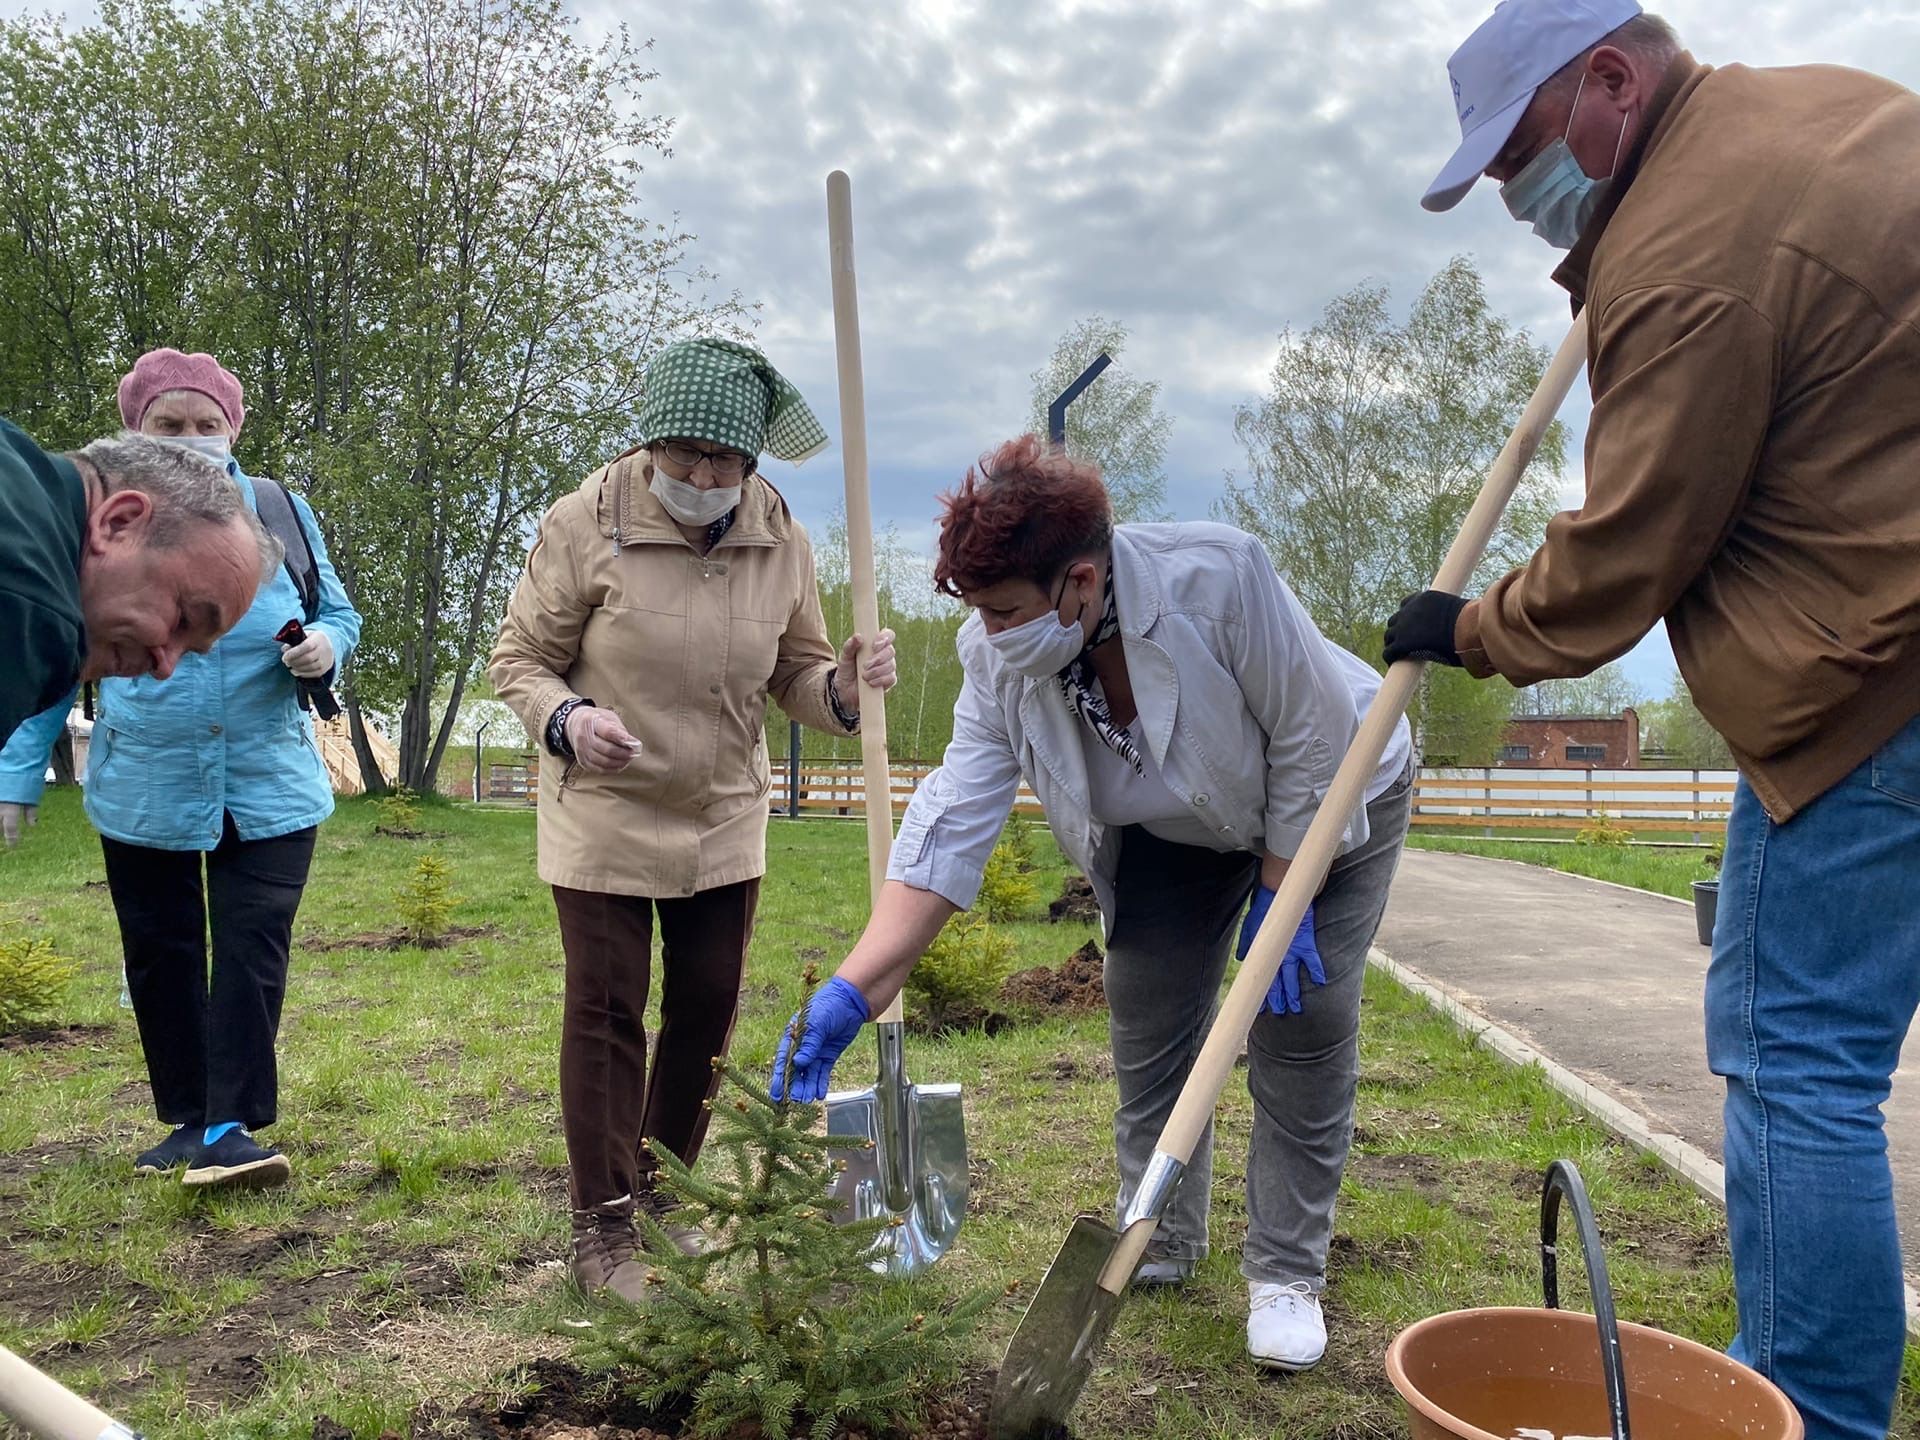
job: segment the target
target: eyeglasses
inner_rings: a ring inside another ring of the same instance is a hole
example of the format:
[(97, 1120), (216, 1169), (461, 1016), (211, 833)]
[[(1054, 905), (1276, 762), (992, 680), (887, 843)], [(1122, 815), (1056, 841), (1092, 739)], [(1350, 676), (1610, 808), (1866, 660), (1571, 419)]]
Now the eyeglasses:
[(730, 449), (708, 450), (686, 442), (676, 440), (663, 442), (658, 446), (662, 453), (677, 466), (690, 472), (698, 467), (703, 461), (708, 464), (715, 475), (722, 479), (741, 479), (753, 469), (754, 458)]

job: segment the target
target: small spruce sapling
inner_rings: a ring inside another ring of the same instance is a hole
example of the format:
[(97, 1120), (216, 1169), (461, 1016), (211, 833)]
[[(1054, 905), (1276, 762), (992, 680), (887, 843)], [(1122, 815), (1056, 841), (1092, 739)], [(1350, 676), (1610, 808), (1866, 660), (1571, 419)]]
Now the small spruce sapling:
[[(708, 1106), (714, 1118), (707, 1150), (722, 1162), (697, 1176), (668, 1151), (653, 1151), (662, 1187), (678, 1204), (675, 1220), (697, 1222), (712, 1242), (705, 1254), (683, 1255), (651, 1213), (637, 1215), (653, 1257), (648, 1304), (617, 1308), (589, 1349), (635, 1376), (636, 1397), (652, 1407), (691, 1404), (690, 1434), (719, 1437), (750, 1426), (767, 1440), (828, 1440), (854, 1425), (877, 1431), (910, 1423), (929, 1390), (958, 1376), (958, 1345), (994, 1297), (978, 1294), (935, 1312), (915, 1310), (913, 1290), (886, 1282), (869, 1267), (873, 1245), (894, 1220), (836, 1224), (826, 1189), (844, 1164), (835, 1152), (865, 1147), (863, 1139), (819, 1133), (820, 1105), (772, 1101), (756, 1080), (720, 1057), (721, 1089)], [(798, 1047), (805, 1019), (796, 1017), (789, 1054)]]
[(396, 894), (396, 905), (402, 919), (402, 933), (407, 942), (421, 948), (437, 948), (445, 943), (453, 912), (460, 898), (451, 892), (449, 885), (450, 866), (436, 854), (429, 852), (420, 855), (406, 884)]
[(0, 939), (0, 1034), (11, 1033), (48, 1017), (63, 997), (76, 968), (73, 962), (57, 953), (50, 941), (30, 938)]

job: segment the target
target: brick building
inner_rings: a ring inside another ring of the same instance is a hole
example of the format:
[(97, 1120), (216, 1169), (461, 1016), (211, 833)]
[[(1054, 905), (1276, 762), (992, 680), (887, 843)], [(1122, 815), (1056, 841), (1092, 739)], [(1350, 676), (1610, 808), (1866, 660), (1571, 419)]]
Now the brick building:
[(1640, 728), (1636, 710), (1627, 707), (1619, 716), (1586, 716), (1564, 715), (1515, 716), (1507, 723), (1495, 763), (1502, 768), (1552, 768), (1631, 769), (1640, 767)]

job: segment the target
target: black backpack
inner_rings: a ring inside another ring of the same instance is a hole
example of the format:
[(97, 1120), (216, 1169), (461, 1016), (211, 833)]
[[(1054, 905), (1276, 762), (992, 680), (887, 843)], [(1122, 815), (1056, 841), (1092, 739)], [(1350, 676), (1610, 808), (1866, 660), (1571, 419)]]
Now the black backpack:
[(283, 544), (285, 568), (300, 597), (305, 621), (309, 623), (318, 618), (320, 602), (318, 568), (310, 537), (301, 523), (287, 490), (275, 480), (252, 476), (258, 516), (266, 530)]

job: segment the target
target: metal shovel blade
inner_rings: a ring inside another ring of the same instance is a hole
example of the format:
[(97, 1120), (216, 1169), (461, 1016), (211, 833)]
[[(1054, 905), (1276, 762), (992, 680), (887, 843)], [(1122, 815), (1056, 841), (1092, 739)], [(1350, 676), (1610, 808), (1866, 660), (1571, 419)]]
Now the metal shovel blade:
[(875, 1085), (866, 1090), (830, 1093), (826, 1098), (828, 1134), (868, 1140), (868, 1149), (839, 1152), (846, 1165), (828, 1191), (843, 1223), (883, 1218), (899, 1222), (883, 1233), (875, 1248), (874, 1267), (902, 1277), (923, 1272), (952, 1246), (967, 1211), (968, 1161), (961, 1091), (957, 1084), (915, 1085), (905, 1077), (903, 1024), (883, 1022), (877, 1026), (881, 1065)]
[(1107, 1291), (1100, 1282), (1122, 1238), (1120, 1233), (1095, 1218), (1077, 1217), (1044, 1277), (1010, 1343), (999, 1373), (989, 1416), (989, 1434), (992, 1440), (1047, 1440), (1064, 1432), (1066, 1419), (1085, 1384), (1119, 1312), (1122, 1295)]

